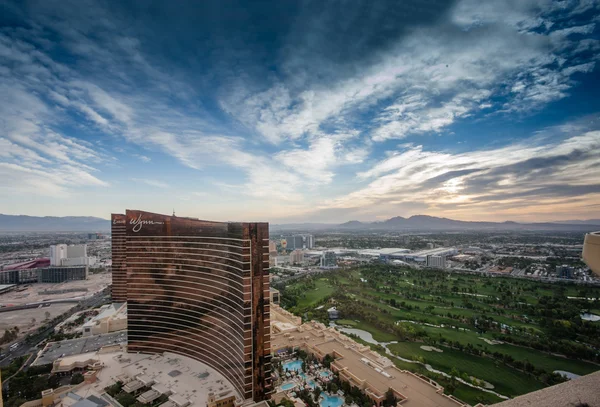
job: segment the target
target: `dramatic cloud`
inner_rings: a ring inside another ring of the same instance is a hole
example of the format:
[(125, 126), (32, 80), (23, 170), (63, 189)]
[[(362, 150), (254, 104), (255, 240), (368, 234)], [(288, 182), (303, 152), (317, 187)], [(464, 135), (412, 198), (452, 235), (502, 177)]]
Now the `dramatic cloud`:
[[(4, 26), (0, 28), (0, 189), (23, 196), (33, 192), (59, 198), (85, 191), (98, 191), (95, 202), (116, 202), (115, 196), (130, 192), (123, 186), (142, 183), (162, 206), (171, 207), (163, 189), (175, 190), (178, 184), (203, 194), (181, 193), (176, 198), (191, 204), (200, 199), (225, 217), (238, 216), (235, 206), (244, 201), (246, 213), (280, 218), (306, 216), (344, 217), (354, 215), (370, 219), (409, 213), (432, 213), (456, 216), (513, 216), (515, 208), (532, 208), (531, 201), (543, 206), (583, 211), (597, 195), (598, 125), (588, 122), (600, 108), (591, 96), (577, 94), (581, 81), (593, 84), (600, 47), (597, 31), (599, 5), (594, 1), (506, 0), (351, 2), (347, 4), (299, 2), (288, 13), (259, 5), (241, 7), (229, 21), (220, 5), (188, 4), (177, 7), (156, 5), (160, 22), (137, 3), (92, 1), (33, 1), (24, 8), (18, 1), (2, 4)], [(566, 100), (577, 100), (582, 110), (559, 111)], [(517, 128), (516, 121), (524, 127), (513, 136), (504, 127)], [(9, 203), (5, 211), (14, 212), (20, 205)]]
[(566, 198), (582, 198), (584, 202), (592, 202), (600, 195), (600, 180), (597, 175), (600, 164), (600, 131), (589, 131), (579, 136), (571, 137), (556, 144), (537, 139), (526, 140), (507, 147), (456, 154), (425, 150), (423, 146), (409, 146), (380, 162), (370, 169), (358, 174), (359, 179), (369, 180), (368, 186), (327, 203), (324, 208), (359, 208), (382, 205), (400, 205), (417, 201), (425, 204), (429, 213), (452, 213), (462, 217), (473, 211), (487, 215), (493, 213), (500, 219), (506, 213), (505, 209), (526, 206), (532, 209), (539, 205), (548, 205)]

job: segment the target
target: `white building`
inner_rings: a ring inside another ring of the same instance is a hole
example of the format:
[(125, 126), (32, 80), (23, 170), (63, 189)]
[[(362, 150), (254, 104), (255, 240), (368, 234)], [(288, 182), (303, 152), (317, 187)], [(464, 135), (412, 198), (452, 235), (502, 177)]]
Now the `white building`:
[(393, 258), (397, 258), (401, 260), (406, 260), (418, 262), (426, 262), (427, 256), (451, 256), (457, 254), (458, 252), (456, 248), (452, 248), (440, 247), (442, 248), (430, 249), (424, 250), (405, 254), (397, 256), (390, 256)]
[(312, 249), (314, 246), (314, 236), (312, 235), (305, 235), (304, 238), (304, 245), (306, 249)]
[(113, 332), (127, 329), (127, 303), (112, 303), (103, 306), (99, 309), (101, 310), (99, 314), (88, 321), (82, 326), (83, 335), (84, 337), (88, 336)]
[(440, 255), (428, 255), (426, 258), (426, 266), (441, 269), (445, 269), (446, 267), (446, 256)]
[(50, 248), (50, 257), (51, 265), (54, 266), (61, 266), (62, 264), (62, 259), (68, 258), (67, 257), (67, 245), (65, 244), (59, 244), (57, 245), (51, 245)]
[(73, 245), (59, 244), (50, 246), (50, 258), (51, 266), (62, 266), (66, 267), (75, 266), (93, 266), (96, 262), (96, 258), (87, 256), (87, 244), (77, 245)]

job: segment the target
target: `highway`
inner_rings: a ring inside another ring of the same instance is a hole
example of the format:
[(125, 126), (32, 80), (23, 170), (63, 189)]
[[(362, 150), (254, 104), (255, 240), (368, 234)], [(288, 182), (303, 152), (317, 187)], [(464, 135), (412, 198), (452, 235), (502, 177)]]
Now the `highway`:
[(75, 313), (82, 310), (90, 308), (94, 308), (110, 302), (110, 298), (105, 298), (107, 294), (105, 289), (86, 299), (79, 301), (79, 305), (73, 308), (62, 315), (59, 321), (52, 325), (47, 327), (44, 331), (31, 336), (27, 339), (24, 338), (19, 341), (21, 345), (12, 352), (7, 349), (3, 358), (0, 362), (0, 366), (3, 367), (9, 365), (12, 360), (20, 356), (32, 353), (37, 353), (39, 349), (35, 348), (38, 344), (49, 336), (54, 330), (55, 326)]

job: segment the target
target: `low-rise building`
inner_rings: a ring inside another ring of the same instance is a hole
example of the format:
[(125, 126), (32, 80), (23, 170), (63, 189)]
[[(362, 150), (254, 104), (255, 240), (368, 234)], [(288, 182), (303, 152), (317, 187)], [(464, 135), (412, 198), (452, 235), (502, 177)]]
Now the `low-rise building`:
[(83, 336), (88, 336), (113, 332), (127, 329), (127, 303), (113, 303), (102, 306), (100, 313), (85, 323), (82, 328)]
[(446, 256), (440, 255), (428, 255), (426, 258), (426, 266), (429, 267), (441, 269), (445, 269), (446, 267)]

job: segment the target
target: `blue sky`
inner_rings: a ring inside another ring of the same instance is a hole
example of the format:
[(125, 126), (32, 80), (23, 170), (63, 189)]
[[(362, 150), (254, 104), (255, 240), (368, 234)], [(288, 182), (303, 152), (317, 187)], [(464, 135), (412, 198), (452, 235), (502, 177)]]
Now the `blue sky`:
[(414, 1), (264, 1), (148, 2), (61, 0), (0, 2), (0, 213), (36, 215), (91, 215), (103, 217), (131, 208), (218, 220), (263, 220), (272, 222), (372, 220), (423, 214), (469, 220), (536, 221), (600, 218), (600, 86), (598, 60), (600, 53), (600, 4), (596, 1), (502, 0)]

